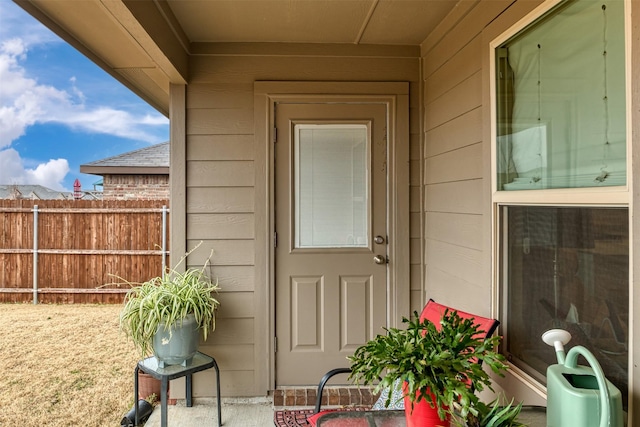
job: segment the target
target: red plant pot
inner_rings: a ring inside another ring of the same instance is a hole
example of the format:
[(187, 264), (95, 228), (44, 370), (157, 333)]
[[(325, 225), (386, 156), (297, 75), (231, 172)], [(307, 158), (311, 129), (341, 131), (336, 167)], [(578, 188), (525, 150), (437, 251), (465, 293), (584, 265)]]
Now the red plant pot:
[[(440, 419), (436, 405), (432, 406), (426, 399), (421, 399), (416, 402), (412, 403), (408, 396), (406, 396), (407, 385), (404, 382), (403, 387), (403, 391), (405, 394), (404, 403), (406, 422), (406, 427), (450, 427), (450, 418), (448, 413), (444, 421)], [(427, 391), (431, 397), (433, 402), (435, 402), (435, 396), (429, 391)]]

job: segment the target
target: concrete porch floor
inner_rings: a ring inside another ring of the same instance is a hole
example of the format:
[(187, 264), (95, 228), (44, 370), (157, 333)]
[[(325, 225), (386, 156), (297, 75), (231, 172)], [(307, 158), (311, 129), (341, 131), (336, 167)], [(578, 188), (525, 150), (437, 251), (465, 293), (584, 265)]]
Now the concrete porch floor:
[[(285, 409), (313, 409), (316, 402), (317, 387), (285, 387), (276, 389), (273, 394), (267, 397), (235, 398), (222, 398), (222, 415), (223, 427), (269, 427), (274, 426), (274, 414), (276, 410)], [(178, 400), (176, 405), (169, 405), (167, 424), (172, 427), (217, 427), (217, 415), (216, 398), (194, 398), (194, 405), (190, 408), (186, 407), (184, 399)], [(371, 393), (370, 389), (366, 387), (361, 388), (331, 385), (325, 387), (322, 402), (323, 409), (351, 406), (358, 406), (371, 407), (378, 396)], [(160, 427), (160, 417), (161, 409), (159, 404), (154, 410), (144, 427)]]
[[(273, 427), (274, 409), (272, 398), (222, 398), (222, 421), (224, 427)], [(185, 406), (185, 400), (178, 400), (176, 405), (168, 405), (168, 426), (175, 427), (217, 427), (217, 411), (215, 398), (194, 398), (194, 405), (190, 408)], [(160, 427), (160, 406), (157, 405), (144, 427)]]

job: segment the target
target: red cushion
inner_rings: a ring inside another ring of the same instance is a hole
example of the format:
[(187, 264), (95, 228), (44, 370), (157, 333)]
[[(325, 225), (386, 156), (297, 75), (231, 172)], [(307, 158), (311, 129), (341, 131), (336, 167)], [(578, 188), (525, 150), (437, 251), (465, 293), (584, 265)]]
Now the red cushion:
[[(319, 418), (324, 415), (328, 413), (339, 411), (354, 411), (350, 409), (330, 409), (328, 410), (324, 410), (312, 415), (307, 417), (307, 420), (311, 426), (315, 427)], [(348, 425), (351, 427), (369, 427), (369, 421), (365, 418), (359, 418), (357, 419), (350, 419)]]
[(311, 426), (315, 427), (317, 423), (317, 419), (321, 416), (325, 414), (330, 412), (334, 412), (336, 410), (324, 410), (307, 417), (307, 420)]
[(479, 326), (479, 331), (483, 332), (481, 333), (478, 338), (485, 338), (491, 335), (498, 325), (498, 320), (479, 316), (452, 308), (436, 302), (430, 298), (420, 315), (420, 321), (427, 319), (434, 323), (437, 329), (440, 330), (441, 326), (440, 321), (447, 309), (451, 312), (455, 310), (462, 319), (473, 319), (474, 323)]

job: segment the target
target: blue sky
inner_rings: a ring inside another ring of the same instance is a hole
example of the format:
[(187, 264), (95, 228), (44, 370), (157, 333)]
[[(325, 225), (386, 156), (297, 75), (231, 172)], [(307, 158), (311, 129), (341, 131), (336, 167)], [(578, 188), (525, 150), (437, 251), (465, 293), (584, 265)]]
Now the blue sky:
[(0, 0), (0, 185), (23, 184), (40, 184), (56, 190), (72, 190), (75, 179), (79, 178), (83, 189), (93, 189), (93, 183), (99, 180), (99, 176), (79, 173), (80, 165), (169, 140), (169, 120), (9, 0)]

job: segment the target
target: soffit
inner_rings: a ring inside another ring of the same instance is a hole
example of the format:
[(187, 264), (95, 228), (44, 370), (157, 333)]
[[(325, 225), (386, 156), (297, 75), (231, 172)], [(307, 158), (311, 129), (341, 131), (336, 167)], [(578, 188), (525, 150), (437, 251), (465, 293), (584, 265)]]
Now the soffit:
[(104, 60), (111, 68), (138, 68), (153, 67), (154, 65), (151, 59), (138, 44), (132, 42), (131, 36), (127, 33), (122, 31), (121, 26), (110, 14), (100, 2), (94, 1), (79, 1), (70, 3), (58, 1), (37, 1), (38, 7), (42, 12), (46, 13), (47, 17), (65, 28), (67, 33)]
[[(20, 6), (54, 32), (162, 113), (168, 116), (169, 108), (169, 84), (180, 80), (181, 75), (166, 57), (121, 0), (13, 0)], [(146, 2), (156, 8), (150, 0)]]
[(234, 46), (238, 46), (237, 55), (247, 49), (248, 43), (259, 43), (263, 46), (279, 43), (283, 46), (301, 46), (303, 50), (315, 45), (324, 46), (323, 51), (339, 55), (353, 51), (345, 47), (361, 49), (360, 54), (369, 54), (371, 47), (380, 46), (385, 48), (378, 51), (386, 55), (396, 50), (400, 54), (406, 54), (408, 47), (418, 47), (458, 4), (457, 0), (83, 0), (13, 0), (28, 12), (164, 114), (169, 113), (169, 88), (171, 83), (182, 84), (189, 82), (189, 56), (223, 50), (229, 54), (234, 54)]
[(419, 45), (456, 4), (458, 0), (351, 0), (347, 1), (325, 0), (216, 0), (212, 1), (190, 0), (166, 0), (168, 5), (188, 38), (192, 42), (275, 42), (298, 43), (323, 43)]

